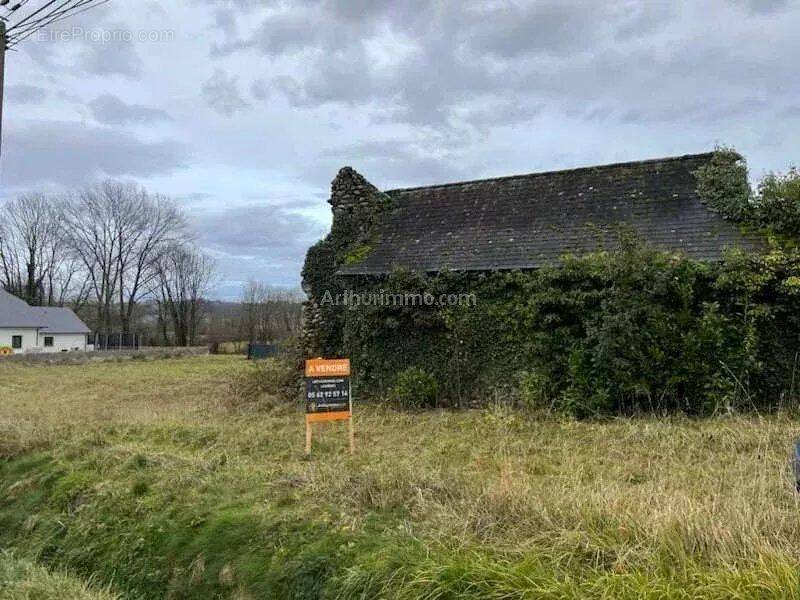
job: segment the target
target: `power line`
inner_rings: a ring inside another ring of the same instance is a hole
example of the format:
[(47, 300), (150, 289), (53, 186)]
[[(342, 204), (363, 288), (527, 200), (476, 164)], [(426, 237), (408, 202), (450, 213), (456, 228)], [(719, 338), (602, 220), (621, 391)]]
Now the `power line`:
[(43, 16), (37, 19), (33, 22), (38, 22), (51, 16), (54, 12), (58, 11), (75, 0), (65, 0), (57, 7), (48, 13), (46, 11), (49, 7), (58, 2), (60, 0), (49, 0), (46, 4), (27, 16), (18, 21), (8, 28), (8, 33), (11, 33), (21, 28), (21, 27), (30, 25), (32, 19), (43, 12)]
[[(24, 17), (17, 25), (25, 22), (34, 16), (46, 10), (50, 6), (59, 0), (50, 0), (43, 6), (38, 9), (33, 13), (27, 17)], [(13, 7), (9, 10), (16, 12), (21, 6), (18, 4)], [(11, 30), (15, 26), (13, 25), (7, 28), (7, 32)]]
[(37, 8), (38, 1), (29, 7), (30, 0), (19, 0), (14, 4), (8, 7), (8, 1), (0, 0), (0, 5), (8, 15), (0, 18), (6, 21), (6, 48), (11, 48), (43, 28), (106, 3), (110, 0), (46, 0)]
[(2, 119), (5, 60), (6, 50), (11, 49), (43, 28), (101, 5), (110, 0), (44, 0), (35, 2), (29, 7), (31, 0), (0, 0), (0, 142), (2, 135)]
[(64, 20), (106, 3), (111, 0), (79, 0), (76, 4), (56, 11), (47, 16), (27, 24), (21, 29), (15, 29), (7, 43), (7, 48), (11, 49), (19, 43), (45, 27)]
[(53, 0), (37, 11), (8, 28), (7, 32), (9, 44), (15, 38), (22, 36), (27, 37), (26, 33), (38, 31), (38, 25), (45, 26), (45, 21), (56, 14), (71, 2), (75, 0), (65, 0), (62, 4), (43, 16), (32, 21), (33, 17), (47, 7), (59, 1), (60, 0)]

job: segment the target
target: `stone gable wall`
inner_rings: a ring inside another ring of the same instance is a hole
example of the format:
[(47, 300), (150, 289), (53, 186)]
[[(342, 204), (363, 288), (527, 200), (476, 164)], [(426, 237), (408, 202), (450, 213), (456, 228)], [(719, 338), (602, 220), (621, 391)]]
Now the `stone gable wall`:
[(374, 236), (375, 226), (381, 214), (391, 207), (391, 199), (350, 166), (342, 167), (332, 182), (329, 203), (332, 207), (333, 217), (331, 232), (320, 242), (308, 250), (303, 271), (302, 287), (309, 299), (303, 305), (303, 338), (304, 348), (308, 356), (330, 356), (341, 344), (336, 342), (341, 330), (336, 324), (341, 320), (341, 307), (324, 306), (320, 303), (326, 290), (334, 296), (343, 290), (344, 282), (335, 275), (339, 268), (352, 259), (352, 250), (361, 249), (358, 255), (363, 256)]

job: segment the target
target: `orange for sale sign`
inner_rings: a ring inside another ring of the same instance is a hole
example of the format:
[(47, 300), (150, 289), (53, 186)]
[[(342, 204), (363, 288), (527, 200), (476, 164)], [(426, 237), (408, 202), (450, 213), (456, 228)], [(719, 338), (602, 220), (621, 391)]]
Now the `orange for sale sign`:
[(306, 437), (306, 453), (311, 453), (312, 433), (312, 424), (316, 422), (329, 421), (347, 420), (349, 428), (350, 451), (354, 453), (354, 438), (352, 418), (352, 402), (350, 380), (350, 359), (320, 359), (306, 359), (305, 372)]
[[(308, 359), (306, 363), (305, 371), (306, 397), (306, 413), (310, 419), (314, 413), (337, 413), (340, 418), (349, 418), (352, 408), (350, 393), (350, 359)], [(329, 420), (333, 417), (329, 414), (325, 420)]]
[(350, 376), (350, 363), (349, 359), (308, 359), (305, 364), (305, 377), (346, 377)]

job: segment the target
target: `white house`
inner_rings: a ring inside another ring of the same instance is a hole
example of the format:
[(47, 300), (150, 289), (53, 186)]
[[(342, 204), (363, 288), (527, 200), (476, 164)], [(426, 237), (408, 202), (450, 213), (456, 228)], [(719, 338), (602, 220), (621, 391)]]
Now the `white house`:
[(7, 348), (13, 353), (86, 351), (90, 330), (71, 309), (58, 307), (32, 307), (22, 300), (0, 289), (0, 354)]

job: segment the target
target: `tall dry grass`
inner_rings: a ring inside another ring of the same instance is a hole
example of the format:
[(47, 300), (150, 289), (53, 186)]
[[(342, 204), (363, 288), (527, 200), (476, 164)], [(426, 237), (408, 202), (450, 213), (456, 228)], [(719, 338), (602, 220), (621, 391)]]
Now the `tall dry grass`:
[(754, 564), (771, 557), (800, 557), (800, 503), (791, 477), (789, 461), (793, 439), (798, 435), (798, 423), (789, 417), (743, 418), (704, 421), (641, 419), (614, 421), (600, 424), (563, 421), (528, 422), (523, 416), (510, 414), (499, 418), (487, 413), (402, 416), (388, 413), (367, 415), (358, 420), (363, 456), (351, 462), (327, 456), (306, 466), (303, 478), (310, 497), (322, 495), (351, 507), (355, 516), (373, 510), (404, 508), (409, 514), (407, 525), (412, 532), (517, 551), (546, 549), (554, 555), (573, 555), (605, 569), (624, 570), (648, 565), (678, 568), (690, 562), (721, 565)]
[[(551, 419), (534, 420), (523, 414), (502, 410), (408, 414), (355, 404), (356, 454), (350, 457), (343, 424), (317, 425), (311, 459), (303, 457), (303, 415), (294, 408), (263, 413), (238, 413), (225, 409), (226, 374), (243, 367), (239, 358), (209, 357), (146, 363), (37, 368), (1, 366), (0, 454), (15, 456), (41, 446), (84, 458), (102, 466), (104, 485), (130, 489), (130, 461), (157, 466), (149, 486), (153, 494), (185, 490), (197, 504), (232, 503), (258, 512), (291, 510), (297, 517), (323, 521), (333, 529), (359, 533), (377, 518), (388, 530), (431, 548), (430, 562), (381, 580), (385, 595), (399, 594), (397, 584), (432, 595), (455, 568), (499, 578), (494, 591), (520, 584), (532, 571), (520, 571), (514, 561), (539, 560), (580, 580), (580, 573), (594, 572), (593, 584), (636, 595), (637, 586), (667, 576), (678, 582), (704, 571), (708, 596), (724, 597), (739, 588), (745, 598), (761, 585), (768, 597), (781, 588), (800, 589), (800, 505), (788, 464), (794, 439), (800, 436), (800, 422), (790, 415), (740, 416), (704, 420), (641, 418), (594, 422)], [(344, 581), (360, 589), (366, 585), (356, 565)], [(86, 439), (104, 436), (102, 451), (87, 448)], [(486, 562), (484, 550), (509, 562)]]
[(0, 550), (0, 600), (44, 600), (48, 599), (71, 600), (115, 600), (119, 597), (103, 588), (95, 589), (91, 588), (79, 579), (68, 574), (57, 572), (51, 572), (28, 561), (16, 558), (10, 553)]
[(217, 409), (226, 391), (225, 378), (231, 370), (241, 368), (243, 362), (224, 357), (203, 356), (184, 359), (91, 363), (83, 365), (42, 366), (0, 362), (0, 456), (7, 456), (45, 445), (75, 432), (79, 434), (88, 429), (112, 425), (153, 424), (175, 419), (185, 422), (202, 419), (205, 411)]

